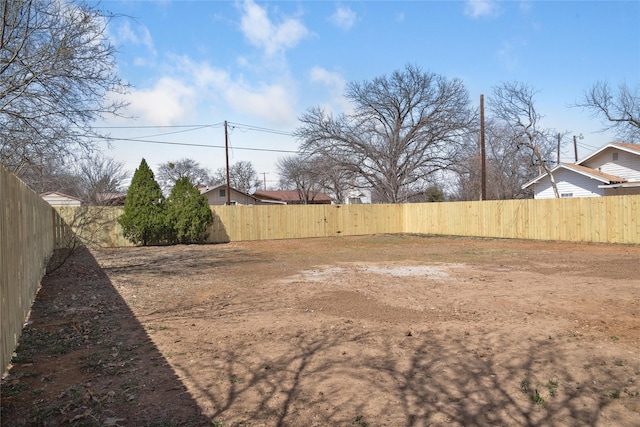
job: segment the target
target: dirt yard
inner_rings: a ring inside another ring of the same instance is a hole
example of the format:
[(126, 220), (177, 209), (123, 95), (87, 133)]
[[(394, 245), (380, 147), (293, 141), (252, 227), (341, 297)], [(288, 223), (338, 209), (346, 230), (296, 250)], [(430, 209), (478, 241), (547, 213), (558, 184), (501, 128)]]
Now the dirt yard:
[(378, 235), (379, 236), (235, 243), (216, 245), (111, 249), (77, 253), (67, 264), (45, 278), (9, 374), (2, 382), (1, 426), (46, 425), (135, 426), (497, 426), (640, 426), (640, 247), (582, 244)]

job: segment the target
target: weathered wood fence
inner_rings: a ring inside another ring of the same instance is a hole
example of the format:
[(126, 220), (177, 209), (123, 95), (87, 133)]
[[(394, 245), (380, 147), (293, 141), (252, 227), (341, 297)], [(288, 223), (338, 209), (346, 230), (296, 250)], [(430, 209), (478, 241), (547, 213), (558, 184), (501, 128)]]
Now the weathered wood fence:
[[(210, 228), (209, 242), (215, 242), (323, 237), (393, 233), (446, 235), (609, 243), (640, 244), (640, 195), (589, 198), (459, 202), (391, 205), (316, 205), (260, 206), (212, 206), (215, 222)], [(116, 220), (122, 208), (100, 208), (106, 220), (95, 226), (88, 226), (81, 232), (91, 236), (90, 240), (102, 246), (129, 246)], [(79, 208), (67, 207), (58, 209), (62, 217), (71, 223)]]
[(1, 345), (0, 356), (0, 370), (4, 371), (8, 365), (41, 280), (45, 272), (48, 261), (56, 246), (56, 237), (62, 237), (65, 228), (61, 219), (48, 203), (0, 164), (0, 341)]

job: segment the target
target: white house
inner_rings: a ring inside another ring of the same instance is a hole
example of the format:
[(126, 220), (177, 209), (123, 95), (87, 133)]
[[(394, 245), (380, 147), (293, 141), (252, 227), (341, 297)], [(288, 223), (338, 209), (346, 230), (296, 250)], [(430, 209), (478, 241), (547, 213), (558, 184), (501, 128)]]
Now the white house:
[[(201, 186), (199, 189), (201, 193), (207, 197), (208, 203), (210, 205), (226, 205), (228, 200), (227, 195), (227, 188), (226, 184), (209, 187), (210, 186)], [(232, 205), (252, 205), (261, 204), (261, 201), (255, 197), (230, 187), (230, 196), (229, 198)]]
[(46, 192), (39, 195), (52, 206), (81, 206), (82, 200), (78, 198), (58, 192)]
[[(603, 196), (640, 194), (640, 144), (618, 143), (610, 143), (601, 148), (575, 164), (563, 163), (553, 168), (551, 172), (555, 181), (560, 197), (596, 197)], [(533, 188), (535, 199), (553, 198), (555, 197), (549, 176), (545, 173), (523, 185), (523, 188)]]

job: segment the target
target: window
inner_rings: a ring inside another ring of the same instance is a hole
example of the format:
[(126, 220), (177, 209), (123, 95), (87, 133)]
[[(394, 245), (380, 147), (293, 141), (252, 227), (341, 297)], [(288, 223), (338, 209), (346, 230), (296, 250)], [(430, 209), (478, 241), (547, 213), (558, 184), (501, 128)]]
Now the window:
[(560, 197), (563, 198), (571, 198), (573, 197), (573, 193), (561, 193)]
[(614, 152), (612, 156), (612, 160), (615, 161), (619, 160), (618, 159), (618, 152)]
[(219, 192), (219, 197), (226, 197), (226, 189), (220, 189)]

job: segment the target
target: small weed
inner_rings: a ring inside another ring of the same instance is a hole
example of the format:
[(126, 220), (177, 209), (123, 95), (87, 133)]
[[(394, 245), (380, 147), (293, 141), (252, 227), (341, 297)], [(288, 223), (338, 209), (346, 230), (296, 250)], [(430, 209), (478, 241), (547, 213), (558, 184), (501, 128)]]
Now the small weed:
[(223, 427), (224, 425), (224, 421), (222, 420), (213, 420), (212, 423), (213, 426), (216, 427)]
[(556, 380), (549, 380), (547, 384), (545, 384), (545, 387), (547, 387), (549, 391), (549, 393), (551, 397), (555, 397), (557, 392), (558, 385), (558, 381)]
[(15, 384), (7, 385), (6, 390), (3, 390), (3, 394), (5, 397), (8, 396), (13, 396), (21, 393), (29, 388), (27, 384), (25, 383), (19, 383)]
[(520, 383), (520, 390), (525, 394), (529, 392), (529, 382), (526, 380), (522, 380)]
[(23, 374), (23, 377), (26, 378), (35, 378), (40, 376), (41, 374), (38, 372), (31, 371)]
[(136, 379), (130, 379), (122, 384), (121, 387), (124, 391), (133, 390), (135, 390), (139, 388), (139, 381)]
[(361, 415), (357, 415), (359, 416), (354, 417), (352, 421), (352, 424), (354, 424), (360, 427), (367, 427), (368, 425), (368, 424), (363, 418)]
[(31, 363), (32, 363), (32, 361), (29, 357), (22, 355), (17, 355), (13, 357), (12, 356), (11, 362), (12, 364)]
[(614, 365), (617, 366), (623, 366), (624, 364), (623, 360), (619, 359), (618, 359), (614, 361)]
[(620, 390), (615, 390), (609, 394), (610, 397), (616, 399), (620, 398)]
[(243, 382), (242, 379), (239, 378), (235, 376), (231, 376), (230, 378), (230, 382), (233, 384), (238, 384)]
[(536, 388), (532, 397), (532, 399), (535, 403), (540, 405), (544, 404), (544, 398), (539, 394), (539, 390)]
[(619, 341), (619, 337), (615, 335), (613, 335), (612, 337), (611, 335), (611, 340), (615, 342), (618, 341)]

